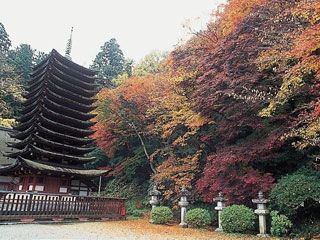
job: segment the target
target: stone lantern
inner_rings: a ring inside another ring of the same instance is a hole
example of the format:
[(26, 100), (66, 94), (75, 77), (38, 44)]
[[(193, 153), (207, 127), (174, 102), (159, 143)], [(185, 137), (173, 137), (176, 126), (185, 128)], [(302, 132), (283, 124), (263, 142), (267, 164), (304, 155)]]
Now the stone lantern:
[(218, 228), (214, 231), (223, 231), (221, 223), (221, 214), (222, 212), (225, 207), (225, 201), (228, 200), (224, 198), (224, 194), (221, 192), (219, 192), (218, 197), (214, 198), (213, 201), (216, 202), (217, 202), (217, 206), (215, 207), (215, 210), (219, 211), (218, 212)]
[(186, 217), (187, 207), (189, 204), (187, 197), (190, 196), (190, 192), (184, 187), (183, 187), (180, 193), (180, 198), (181, 196), (179, 203), (178, 203), (181, 208), (181, 221), (179, 225), (180, 226), (183, 228), (186, 228), (188, 226), (186, 221)]
[(156, 185), (154, 185), (152, 190), (149, 193), (150, 198), (151, 196), (151, 200), (149, 202), (151, 205), (153, 210), (160, 202), (160, 200), (161, 192), (157, 190), (157, 189)]
[(263, 192), (260, 191), (258, 194), (258, 198), (251, 201), (256, 204), (257, 204), (257, 208), (255, 211), (255, 212), (259, 217), (259, 232), (258, 236), (263, 237), (267, 237), (266, 219), (266, 215), (270, 214), (269, 213), (269, 211), (266, 206), (266, 205), (269, 201), (269, 200), (264, 198), (264, 196)]

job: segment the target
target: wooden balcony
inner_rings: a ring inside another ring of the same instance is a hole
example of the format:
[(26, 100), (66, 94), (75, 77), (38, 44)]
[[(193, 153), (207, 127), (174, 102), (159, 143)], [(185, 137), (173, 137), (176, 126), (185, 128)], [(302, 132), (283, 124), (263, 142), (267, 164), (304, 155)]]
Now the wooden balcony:
[(78, 196), (62, 194), (31, 193), (19, 192), (14, 192), (0, 191), (0, 221), (14, 221), (26, 219), (36, 220), (75, 219), (124, 219), (126, 214), (125, 211), (125, 199), (99, 197), (83, 196)]

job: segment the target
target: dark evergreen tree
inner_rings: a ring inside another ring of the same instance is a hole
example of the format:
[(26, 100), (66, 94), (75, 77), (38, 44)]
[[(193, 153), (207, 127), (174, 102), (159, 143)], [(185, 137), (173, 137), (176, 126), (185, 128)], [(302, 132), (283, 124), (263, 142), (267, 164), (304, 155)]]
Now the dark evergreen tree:
[(124, 67), (124, 71), (128, 76), (129, 77), (133, 76), (132, 75), (134, 60), (132, 59), (125, 59)]
[(46, 58), (48, 57), (48, 54), (41, 51), (38, 51), (36, 50), (33, 57), (33, 66), (37, 65)]
[(9, 52), (8, 51), (11, 46), (11, 42), (9, 38), (9, 36), (6, 31), (4, 26), (0, 21), (0, 52), (7, 53), (5, 52)]
[(91, 69), (98, 71), (98, 79), (97, 83), (101, 89), (103, 87), (108, 87), (112, 86), (111, 80), (121, 74), (125, 71), (125, 59), (122, 51), (120, 47), (115, 38), (112, 38), (101, 47), (101, 51), (97, 55), (91, 67)]
[(31, 48), (32, 47), (28, 44), (21, 44), (21, 45), (17, 47), (13, 50), (9, 51), (9, 57), (10, 63), (14, 66), (16, 73), (20, 75), (21, 77), (21, 84), (26, 87), (27, 83), (27, 82), (30, 78), (30, 74), (32, 70), (32, 66), (33, 67), (38, 64), (44, 59), (47, 57), (47, 54), (36, 50)]
[(17, 47), (9, 52), (9, 57), (10, 61), (15, 68), (16, 72), (21, 76), (23, 85), (26, 85), (26, 81), (30, 78), (29, 74), (31, 73), (33, 64), (33, 59), (34, 51), (29, 44), (21, 44), (21, 45)]

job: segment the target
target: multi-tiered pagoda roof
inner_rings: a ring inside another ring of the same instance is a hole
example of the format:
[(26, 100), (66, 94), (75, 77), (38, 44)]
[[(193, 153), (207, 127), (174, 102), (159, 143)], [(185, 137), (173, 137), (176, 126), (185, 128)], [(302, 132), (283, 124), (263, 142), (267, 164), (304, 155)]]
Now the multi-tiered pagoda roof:
[(18, 120), (19, 124), (14, 129), (15, 131), (10, 136), (18, 140), (7, 144), (18, 151), (7, 154), (8, 157), (17, 159), (16, 164), (10, 168), (16, 171), (38, 171), (48, 173), (62, 173), (72, 175), (94, 176), (101, 175), (105, 171), (97, 170), (87, 170), (83, 168), (83, 164), (96, 160), (86, 155), (93, 150), (93, 140), (89, 137), (93, 132), (90, 128), (94, 123), (90, 120), (95, 116), (92, 112), (95, 99), (96, 90), (95, 79), (95, 72), (79, 65), (71, 61), (59, 54), (56, 50), (52, 50), (48, 57), (38, 65), (33, 70), (25, 96), (26, 100), (23, 104), (22, 115)]

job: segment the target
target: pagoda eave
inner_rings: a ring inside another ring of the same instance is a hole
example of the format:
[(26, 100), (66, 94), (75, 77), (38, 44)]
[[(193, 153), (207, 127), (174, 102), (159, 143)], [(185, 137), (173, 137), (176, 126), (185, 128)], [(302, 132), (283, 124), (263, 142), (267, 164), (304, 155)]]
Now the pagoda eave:
[(56, 103), (48, 98), (45, 98), (44, 101), (45, 106), (50, 108), (52, 111), (56, 111), (60, 113), (74, 118), (78, 118), (82, 120), (89, 120), (96, 116), (96, 114), (82, 112), (77, 110), (72, 109), (66, 106)]
[(21, 140), (25, 139), (27, 137), (35, 131), (34, 125), (31, 126), (27, 129), (26, 130), (21, 132), (17, 132), (9, 133), (9, 136), (13, 138), (15, 138)]
[(79, 154), (85, 154), (90, 152), (94, 150), (94, 147), (76, 147), (71, 145), (65, 144), (64, 144), (50, 140), (48, 140), (38, 135), (35, 135), (33, 136), (36, 143), (38, 143), (37, 145), (42, 144), (40, 145), (45, 145), (50, 146), (57, 151), (69, 151), (70, 153)]
[(53, 127), (62, 133), (67, 132), (68, 134), (69, 135), (77, 137), (86, 137), (91, 135), (95, 132), (92, 130), (82, 129), (63, 124), (45, 117), (43, 116), (45, 115), (41, 114), (41, 122), (43, 122), (45, 126), (46, 124), (51, 126)]
[(89, 138), (84, 138), (76, 137), (68, 135), (54, 131), (48, 129), (43, 126), (39, 126), (39, 127), (38, 131), (41, 133), (51, 136), (51, 137), (60, 138), (61, 140), (64, 139), (75, 144), (82, 145), (88, 145), (93, 143), (94, 141), (93, 139)]
[(63, 95), (67, 96), (71, 99), (78, 102), (86, 105), (90, 104), (90, 105), (94, 103), (97, 99), (93, 97), (85, 97), (83, 96), (66, 89), (60, 87), (56, 84), (54, 84), (49, 81), (48, 84), (49, 89), (55, 93), (59, 95)]
[(94, 157), (83, 157), (72, 155), (60, 153), (55, 152), (43, 149), (39, 147), (33, 146), (35, 145), (30, 145), (33, 150), (37, 153), (42, 155), (43, 156), (49, 157), (54, 159), (61, 160), (79, 162), (83, 163), (93, 161), (97, 159)]
[(90, 112), (95, 109), (95, 107), (91, 105), (88, 105), (82, 104), (67, 98), (53, 92), (49, 89), (48, 88), (47, 94), (48, 98), (53, 100), (54, 101), (61, 103), (61, 105), (67, 105), (73, 106), (73, 109), (86, 113)]
[(92, 91), (93, 90), (98, 86), (95, 84), (90, 83), (83, 81), (82, 80), (75, 77), (74, 76), (63, 73), (58, 67), (54, 66), (53, 66), (52, 70), (52, 74), (57, 77), (65, 79), (69, 82), (70, 82), (86, 90)]
[(51, 81), (53, 82), (59, 86), (67, 89), (71, 91), (73, 91), (80, 95), (82, 95), (89, 98), (94, 96), (97, 92), (98, 91), (92, 90), (88, 90), (84, 89), (66, 81), (63, 79), (55, 75), (52, 75), (53, 80)]
[(90, 127), (94, 125), (94, 122), (90, 121), (84, 121), (76, 119), (77, 118), (70, 117), (66, 115), (61, 114), (53, 111), (48, 108), (45, 108), (41, 110), (45, 116), (50, 116), (55, 118), (53, 119), (57, 119), (64, 123), (69, 123), (74, 126), (81, 128), (86, 128)]

